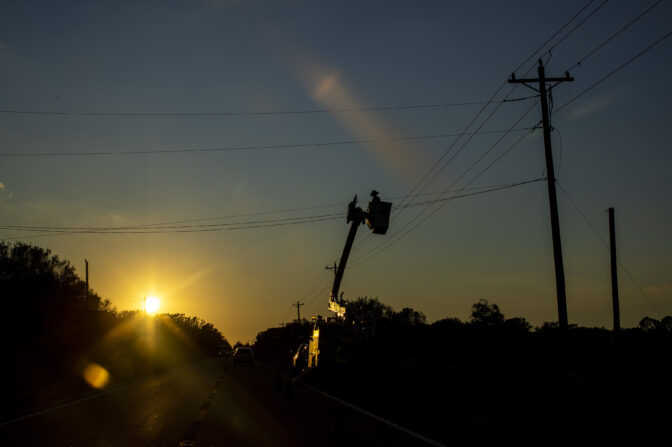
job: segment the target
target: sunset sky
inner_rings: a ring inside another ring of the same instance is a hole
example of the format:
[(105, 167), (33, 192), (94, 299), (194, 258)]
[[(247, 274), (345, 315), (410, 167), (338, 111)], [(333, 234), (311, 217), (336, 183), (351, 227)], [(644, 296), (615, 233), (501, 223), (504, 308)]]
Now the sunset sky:
[[(215, 324), (230, 341), (252, 341), (259, 331), (297, 317), (292, 303), (300, 299), (306, 316), (327, 314), (328, 289), (334, 274), (324, 268), (338, 260), (348, 231), (344, 216), (348, 201), (357, 193), (364, 208), (372, 188), (395, 205), (500, 189), (428, 205), (394, 209), (389, 234), (369, 236), (362, 226), (341, 287), (345, 297), (374, 296), (398, 310), (408, 306), (425, 313), (429, 322), (448, 317), (468, 318), (471, 304), (483, 298), (498, 304), (507, 317), (524, 316), (534, 325), (558, 319), (546, 182), (508, 186), (545, 177), (542, 131), (529, 132), (542, 118), (535, 92), (523, 86), (504, 85), (514, 70), (517, 77), (536, 76), (537, 57), (544, 59), (548, 76), (562, 76), (568, 68), (575, 80), (553, 88), (553, 139), (570, 324), (611, 327), (610, 254), (593, 230), (608, 244), (607, 207), (615, 207), (619, 258), (627, 270), (619, 270), (622, 326), (634, 326), (646, 315), (656, 318), (672, 314), (672, 165), (669, 79), (672, 68), (672, 36), (648, 48), (672, 31), (672, 2), (616, 0), (550, 2), (514, 1), (363, 2), (194, 0), (126, 2), (46, 1), (5, 1), (0, 4), (0, 239), (41, 245), (73, 263), (83, 278), (85, 257), (90, 263), (90, 286), (120, 309), (140, 309), (145, 295), (161, 297), (161, 311), (193, 314)], [(645, 49), (645, 53), (566, 106), (572, 99)], [(599, 46), (653, 5), (652, 9), (603, 46)], [(478, 136), (449, 136), (480, 129)], [(563, 190), (584, 213), (586, 222)], [(496, 160), (522, 136), (522, 141)]]

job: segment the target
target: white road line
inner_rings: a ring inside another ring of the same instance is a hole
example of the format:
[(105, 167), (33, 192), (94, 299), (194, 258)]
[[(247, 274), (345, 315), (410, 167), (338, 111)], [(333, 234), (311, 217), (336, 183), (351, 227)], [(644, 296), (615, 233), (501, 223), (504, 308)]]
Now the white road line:
[(325, 392), (302, 383), (302, 386), (340, 403), (341, 404), (372, 418), (378, 421), (394, 428), (408, 435), (432, 445), (439, 447), (448, 447), (443, 444), (423, 436), (408, 429), (393, 422), (376, 415), (370, 412), (340, 399)]

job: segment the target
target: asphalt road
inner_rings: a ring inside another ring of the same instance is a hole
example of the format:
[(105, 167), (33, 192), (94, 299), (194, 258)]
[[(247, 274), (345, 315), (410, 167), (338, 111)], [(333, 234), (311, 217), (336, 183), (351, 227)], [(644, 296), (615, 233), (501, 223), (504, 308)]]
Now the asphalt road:
[(366, 415), (311, 389), (295, 387), (293, 400), (273, 390), (273, 371), (262, 364), (234, 367), (226, 360), (211, 360), (176, 369), (108, 390), (102, 394), (91, 396), (49, 409), (23, 419), (0, 424), (0, 445), (105, 446), (171, 446), (186, 445), (209, 446), (267, 446), (364, 445), (409, 446), (429, 444), (370, 415)]

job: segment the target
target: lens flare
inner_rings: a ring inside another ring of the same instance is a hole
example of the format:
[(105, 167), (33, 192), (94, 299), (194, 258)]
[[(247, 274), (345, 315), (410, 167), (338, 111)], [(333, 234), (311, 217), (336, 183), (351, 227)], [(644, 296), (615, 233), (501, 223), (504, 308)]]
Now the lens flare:
[[(405, 134), (399, 130), (399, 126), (387, 121), (380, 116), (374, 113), (362, 111), (357, 113), (344, 113), (334, 112), (333, 115), (353, 137), (369, 141), (364, 146), (373, 158), (399, 179), (407, 181), (414, 181), (430, 164), (429, 154), (419, 142), (410, 143), (401, 139)], [(316, 77), (313, 99), (327, 109), (366, 109), (367, 105), (360, 100), (347, 86), (335, 72)]]
[(84, 370), (83, 375), (84, 378), (87, 383), (94, 388), (99, 389), (104, 388), (109, 382), (109, 373), (105, 368), (98, 364), (94, 363), (90, 363)]

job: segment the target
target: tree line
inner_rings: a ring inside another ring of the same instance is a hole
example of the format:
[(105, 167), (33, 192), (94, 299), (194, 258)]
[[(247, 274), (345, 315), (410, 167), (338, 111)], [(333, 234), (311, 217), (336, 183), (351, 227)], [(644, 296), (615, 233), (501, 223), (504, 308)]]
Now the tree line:
[[(89, 391), (93, 388), (112, 385), (136, 377), (217, 354), (220, 345), (229, 346), (226, 338), (211, 324), (199, 318), (177, 313), (149, 317), (140, 311), (118, 311), (109, 299), (103, 298), (93, 290), (87, 290), (86, 282), (79, 277), (70, 262), (60, 258), (47, 249), (29, 244), (0, 242), (0, 293), (3, 309), (0, 329), (2, 350), (1, 355), (3, 375), (2, 387), (3, 401), (1, 420), (13, 415), (35, 409), (54, 401)], [(107, 381), (93, 384), (87, 381), (85, 372), (93, 366), (99, 371), (104, 371)]]
[[(659, 320), (645, 316), (636, 328), (621, 329), (618, 334), (606, 329), (571, 326), (564, 335), (556, 322), (545, 322), (536, 328), (520, 317), (507, 318), (497, 305), (484, 299), (472, 304), (470, 317), (465, 321), (450, 317), (428, 324), (423, 313), (410, 308), (396, 311), (376, 298), (361, 297), (348, 303), (344, 321), (323, 322), (320, 328), (320, 358), (318, 367), (301, 379), (343, 399), (442, 442), (472, 445), (594, 445), (635, 437), (640, 441), (662, 435), (672, 393), (668, 384), (672, 371), (672, 330), (669, 315)], [(255, 342), (256, 353), (282, 369), (291, 366), (291, 355), (301, 343), (308, 342), (313, 325), (293, 323), (259, 332)], [(658, 411), (652, 401), (660, 402), (667, 410)]]

